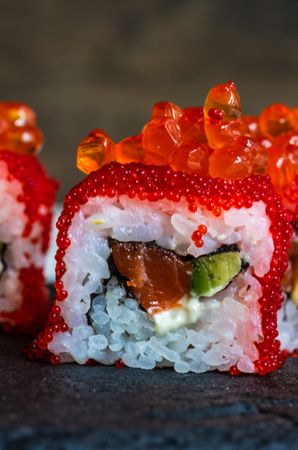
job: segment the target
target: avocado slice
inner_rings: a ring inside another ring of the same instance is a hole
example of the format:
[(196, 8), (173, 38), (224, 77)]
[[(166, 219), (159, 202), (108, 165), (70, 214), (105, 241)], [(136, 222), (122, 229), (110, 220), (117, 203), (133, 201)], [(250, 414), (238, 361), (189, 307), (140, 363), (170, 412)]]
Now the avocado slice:
[(234, 278), (242, 270), (243, 266), (239, 250), (237, 249), (223, 249), (216, 253), (215, 253), (197, 258), (193, 261), (193, 269), (191, 277), (191, 295), (199, 297), (203, 296), (210, 297), (227, 287)]

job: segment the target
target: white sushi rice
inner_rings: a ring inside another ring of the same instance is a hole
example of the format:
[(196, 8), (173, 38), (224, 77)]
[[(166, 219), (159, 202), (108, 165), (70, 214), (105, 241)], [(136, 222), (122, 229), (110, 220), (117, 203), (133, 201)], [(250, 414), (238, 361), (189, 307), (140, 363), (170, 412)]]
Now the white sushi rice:
[(23, 193), (22, 186), (18, 180), (9, 178), (9, 173), (6, 162), (0, 160), (0, 242), (7, 244), (4, 256), (6, 268), (0, 261), (0, 314), (4, 312), (13, 312), (19, 307), (22, 301), (21, 286), (18, 278), (20, 269), (28, 267), (32, 264), (40, 268), (43, 266), (44, 256), (41, 249), (41, 233), (42, 229), (40, 223), (35, 223), (29, 236), (25, 238), (22, 235), (28, 219), (25, 213), (25, 205), (17, 201), (17, 197)]
[[(191, 213), (186, 202), (182, 199), (178, 204), (169, 201), (147, 202), (122, 196), (118, 199), (92, 198), (74, 217), (68, 234), (72, 242), (65, 255), (67, 270), (62, 279), (68, 294), (67, 299), (60, 303), (62, 316), (70, 328), (68, 332), (55, 334), (49, 346), (50, 351), (60, 356), (62, 361), (76, 361), (82, 365), (90, 358), (104, 364), (111, 364), (121, 358), (127, 366), (151, 369), (155, 367), (172, 366), (179, 372), (202, 372), (215, 369), (226, 370), (235, 364), (243, 372), (254, 372), (254, 361), (259, 358), (255, 342), (262, 340), (261, 318), (258, 300), (262, 294), (261, 286), (253, 274), (262, 277), (269, 269), (274, 248), (270, 228), (270, 221), (265, 211), (265, 204), (260, 201), (253, 204), (251, 208), (231, 209), (216, 217), (205, 209), (198, 209), (196, 213)], [(155, 242), (158, 246), (175, 251), (178, 255), (190, 255), (197, 257), (214, 251), (223, 245), (238, 244), (243, 258), (251, 267), (238, 275), (228, 288), (210, 298), (200, 299), (201, 315), (196, 323), (159, 336), (155, 335), (152, 319), (139, 306), (137, 301), (127, 296), (126, 291), (110, 273), (107, 261), (110, 254), (108, 237), (123, 241)], [(203, 238), (204, 244), (201, 248), (196, 247), (190, 237), (199, 224), (205, 224), (209, 230)]]
[(278, 313), (278, 328), (279, 334), (278, 338), (281, 343), (281, 348), (290, 352), (297, 351), (298, 349), (298, 307), (291, 299), (287, 299)]

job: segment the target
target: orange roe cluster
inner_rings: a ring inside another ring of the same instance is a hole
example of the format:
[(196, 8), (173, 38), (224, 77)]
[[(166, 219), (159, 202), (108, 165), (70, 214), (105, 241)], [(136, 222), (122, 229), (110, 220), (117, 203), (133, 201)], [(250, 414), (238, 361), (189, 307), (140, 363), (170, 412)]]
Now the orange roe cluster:
[[(56, 255), (56, 279), (55, 283), (56, 297), (49, 318), (48, 324), (27, 349), (27, 353), (30, 358), (42, 358), (55, 364), (59, 363), (59, 356), (52, 354), (48, 349), (48, 345), (52, 340), (55, 333), (67, 331), (68, 326), (61, 314), (60, 304), (68, 299), (68, 293), (64, 286), (63, 277), (68, 269), (65, 259), (66, 252), (71, 243), (70, 227), (75, 216), (90, 199), (98, 197), (118, 198), (123, 195), (153, 202), (164, 199), (174, 202), (179, 202), (182, 198), (186, 200), (190, 209), (199, 206), (218, 213), (222, 210), (228, 210), (233, 207), (238, 209), (249, 206), (256, 201), (263, 201), (266, 206), (266, 212), (271, 222), (270, 230), (274, 244), (274, 250), (269, 271), (259, 281), (262, 287), (262, 296), (259, 300), (263, 334), (262, 340), (256, 344), (259, 352), (259, 358), (255, 363), (256, 372), (263, 375), (280, 367), (284, 362), (286, 354), (280, 350), (280, 343), (277, 339), (277, 312), (283, 300), (280, 287), (281, 279), (287, 266), (288, 252), (292, 232), (288, 212), (282, 207), (279, 195), (275, 193), (268, 177), (255, 175), (246, 178), (233, 181), (221, 179), (203, 178), (196, 173), (174, 172), (170, 167), (146, 165), (138, 163), (121, 164), (117, 163), (111, 163), (92, 173), (69, 192), (65, 199), (62, 213), (57, 223), (58, 232), (57, 241), (58, 249)], [(207, 232), (205, 225), (200, 224), (193, 239), (198, 240)], [(237, 368), (233, 367), (230, 372), (235, 375), (239, 372)]]
[(266, 107), (258, 117), (244, 117), (243, 119), (246, 124), (246, 132), (250, 135), (265, 148), (267, 149), (269, 158), (268, 163), (267, 174), (270, 175), (272, 182), (276, 190), (282, 195), (285, 206), (294, 211), (297, 209), (298, 201), (297, 181), (298, 173), (298, 108), (290, 108), (282, 104), (273, 104)]
[(0, 149), (8, 150), (14, 152), (24, 154), (34, 155), (38, 154), (42, 147), (43, 143), (43, 135), (39, 128), (37, 128), (36, 115), (34, 111), (26, 104), (17, 102), (0, 102)]
[(159, 165), (168, 165), (175, 171), (193, 172), (205, 177), (209, 176), (230, 179), (242, 178), (255, 173), (265, 174), (267, 163), (267, 149), (247, 135), (247, 124), (242, 120), (240, 99), (234, 82), (229, 82), (215, 86), (209, 91), (203, 107), (188, 107), (183, 109), (173, 103), (167, 102), (159, 102), (153, 106), (151, 118), (138, 135), (126, 138), (115, 144), (109, 136), (102, 130), (98, 129), (93, 131), (78, 145), (77, 154), (77, 165), (79, 169), (88, 174), (108, 163), (115, 161), (124, 164), (132, 162)]

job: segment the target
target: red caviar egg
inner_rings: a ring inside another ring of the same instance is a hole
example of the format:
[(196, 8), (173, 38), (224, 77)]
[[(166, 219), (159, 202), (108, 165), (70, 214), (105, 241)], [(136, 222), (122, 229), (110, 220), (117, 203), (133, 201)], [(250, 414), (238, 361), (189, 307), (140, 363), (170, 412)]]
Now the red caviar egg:
[(272, 147), (273, 143), (273, 141), (269, 139), (262, 136), (261, 136), (257, 138), (255, 138), (255, 141), (261, 145), (266, 149), (268, 150), (268, 149)]
[(24, 126), (20, 127), (12, 126), (7, 130), (7, 132), (0, 136), (0, 147), (18, 153), (35, 155), (41, 150), (43, 142), (43, 135), (41, 131), (37, 128), (33, 126)]
[(222, 120), (215, 121), (209, 118), (210, 119), (205, 119), (204, 127), (208, 142), (208, 143), (212, 148), (216, 149), (221, 147), (232, 141), (234, 139), (244, 134), (243, 123), (241, 119), (238, 119), (234, 121), (226, 122), (220, 121)]
[(269, 151), (268, 173), (272, 180), (274, 186), (280, 193), (292, 183), (298, 173), (298, 134), (286, 134), (288, 135), (283, 135), (276, 139)]
[(205, 143), (207, 140), (204, 127), (204, 115), (202, 107), (188, 107), (183, 110), (183, 114), (179, 120), (179, 124), (181, 131), (182, 135), (183, 143), (189, 143), (193, 141)]
[(171, 118), (166, 118), (164, 119), (155, 119), (149, 122), (143, 129), (142, 145), (145, 153), (145, 162), (158, 165), (167, 164), (170, 154), (175, 148), (182, 144), (182, 137), (180, 128), (177, 121)]
[(298, 105), (296, 108), (295, 106), (292, 110), (293, 120), (294, 118), (293, 123), (294, 129), (297, 133), (298, 131)]
[(183, 116), (187, 117), (190, 122), (191, 123), (195, 123), (202, 119), (204, 119), (204, 112), (203, 107), (187, 107), (183, 109)]
[(127, 137), (115, 145), (115, 155), (116, 161), (124, 164), (131, 162), (143, 162), (144, 158), (144, 154), (142, 144), (142, 135), (141, 134), (131, 137)]
[(265, 173), (267, 166), (268, 157), (266, 149), (259, 145), (249, 138), (241, 136), (222, 147), (214, 151), (209, 160), (209, 171), (212, 177), (217, 177), (231, 179), (243, 178), (253, 173)]
[(244, 126), (241, 117), (241, 109), (240, 98), (236, 89), (236, 85), (232, 82), (227, 83), (218, 85), (212, 88), (209, 92), (204, 103), (205, 131), (209, 145), (213, 148), (220, 148), (235, 138), (244, 133)]
[(245, 135), (254, 139), (258, 138), (260, 135), (258, 120), (258, 117), (256, 116), (251, 115), (247, 116), (242, 116), (242, 120), (244, 125), (244, 129)]
[(115, 364), (115, 366), (119, 369), (121, 369), (125, 367), (125, 363), (121, 360), (123, 359), (119, 359), (117, 360), (116, 360), (114, 364)]
[(203, 144), (194, 142), (189, 144), (185, 144), (181, 146), (176, 148), (172, 154), (169, 160), (170, 166), (175, 170), (181, 170), (187, 172), (195, 172), (203, 176), (208, 176), (209, 170), (209, 157), (212, 151), (212, 150), (207, 144)]
[(236, 365), (232, 366), (231, 366), (229, 370), (229, 373), (233, 376), (237, 376), (241, 374), (240, 370), (238, 369)]
[(214, 109), (221, 110), (223, 114), (222, 120), (226, 122), (237, 120), (241, 117), (241, 106), (240, 99), (235, 83), (229, 81), (228, 83), (216, 85), (216, 86), (210, 89), (206, 98), (204, 105), (204, 112), (205, 118), (208, 118), (208, 113), (210, 109)]
[(192, 239), (197, 247), (199, 248), (203, 247), (204, 243), (202, 237), (203, 235), (207, 233), (207, 228), (204, 224), (200, 224), (197, 228), (192, 234)]
[(294, 115), (290, 109), (286, 105), (280, 104), (273, 104), (266, 107), (261, 113), (259, 119), (259, 127), (262, 134), (269, 139), (274, 138), (281, 134), (294, 130), (295, 120)]
[(8, 120), (3, 117), (2, 118), (0, 114), (0, 136), (4, 134), (9, 128), (9, 124)]
[(202, 234), (206, 234), (208, 230), (206, 225), (202, 224), (201, 223), (198, 227), (198, 231)]
[(9, 123), (14, 126), (19, 127), (29, 126), (34, 127), (36, 126), (36, 115), (32, 109), (27, 105), (23, 103), (15, 102), (0, 102), (0, 116), (8, 120)]
[(156, 119), (171, 118), (175, 120), (179, 120), (182, 115), (182, 111), (181, 108), (173, 103), (169, 102), (165, 102), (161, 102), (155, 103), (152, 109), (152, 114), (151, 119)]
[(98, 169), (103, 165), (115, 160), (115, 148), (114, 144), (112, 140), (107, 133), (100, 129), (95, 129), (85, 138), (80, 142), (77, 148), (77, 167), (82, 171), (87, 174)]

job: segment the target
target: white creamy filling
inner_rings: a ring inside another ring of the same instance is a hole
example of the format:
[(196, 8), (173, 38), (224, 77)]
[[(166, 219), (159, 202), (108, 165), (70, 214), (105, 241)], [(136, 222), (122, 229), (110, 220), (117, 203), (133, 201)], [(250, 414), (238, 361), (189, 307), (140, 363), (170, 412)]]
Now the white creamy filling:
[(184, 298), (180, 301), (181, 307), (176, 307), (157, 313), (152, 316), (155, 326), (155, 333), (159, 335), (166, 333), (166, 332), (174, 330), (186, 325), (192, 324), (198, 321), (198, 320), (202, 315), (205, 312), (209, 309), (213, 309), (219, 306), (219, 302), (215, 300), (209, 299), (205, 302), (201, 301), (196, 297), (191, 298)]

